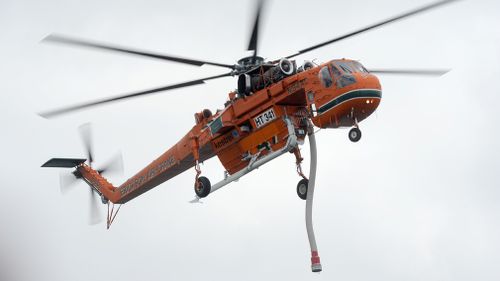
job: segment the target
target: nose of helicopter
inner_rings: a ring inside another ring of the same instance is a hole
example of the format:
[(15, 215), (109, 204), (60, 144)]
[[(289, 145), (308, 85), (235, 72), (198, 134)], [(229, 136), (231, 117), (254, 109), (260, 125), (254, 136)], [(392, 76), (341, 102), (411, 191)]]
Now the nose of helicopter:
[(380, 103), (382, 96), (382, 89), (378, 77), (370, 73), (356, 73), (355, 75), (357, 82), (356, 88), (352, 94), (357, 96), (351, 109), (353, 114), (358, 122), (366, 118), (372, 114), (378, 107)]
[(378, 78), (367, 71), (352, 72), (350, 73), (337, 71), (332, 74), (334, 74), (332, 83), (330, 87), (326, 87), (329, 91), (323, 91), (318, 96), (316, 115), (313, 119), (314, 125), (324, 128), (332, 128), (357, 126), (357, 123), (365, 119), (373, 113), (378, 107), (380, 103), (382, 95), (381, 85)]
[(377, 76), (371, 73), (356, 73), (354, 74), (353, 74), (356, 80), (356, 84), (355, 88), (361, 90), (366, 90), (367, 92), (367, 97), (369, 97), (373, 96), (373, 98), (377, 98), (381, 99), (382, 95), (382, 88), (379, 80)]

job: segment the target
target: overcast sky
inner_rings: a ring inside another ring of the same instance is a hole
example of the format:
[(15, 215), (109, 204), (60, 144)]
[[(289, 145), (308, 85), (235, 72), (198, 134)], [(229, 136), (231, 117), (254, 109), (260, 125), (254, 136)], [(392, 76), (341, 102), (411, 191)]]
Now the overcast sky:
[[(82, 182), (64, 196), (59, 193), (59, 170), (39, 168), (50, 157), (85, 157), (76, 127), (87, 122), (93, 122), (96, 165), (105, 162), (120, 149), (124, 154), (125, 176), (109, 178), (117, 186), (170, 147), (194, 125), (193, 113), (205, 108), (222, 108), (228, 92), (236, 87), (235, 78), (225, 78), (202, 85), (92, 109), (51, 120), (42, 119), (35, 113), (86, 100), (223, 73), (224, 69), (207, 66), (201, 68), (124, 55), (38, 43), (44, 37), (53, 32), (190, 57), (232, 64), (246, 53), (253, 12), (253, 1), (208, 0), (156, 1), (1, 0), (0, 5), (0, 114), (1, 118), (0, 205), (0, 280), (20, 281), (99, 280), (311, 280), (500, 280), (500, 219), (498, 106), (500, 102), (497, 84), (500, 76), (500, 3), (495, 0), (465, 0), (297, 57), (298, 62), (315, 59), (318, 63), (342, 57), (360, 60), (367, 68), (449, 68), (453, 70), (440, 78), (380, 76), (384, 96), (378, 111), (360, 125), (364, 136), (358, 144), (349, 142), (346, 130), (321, 130), (317, 135), (319, 161), (314, 216), (317, 240), (324, 272), (312, 275), (304, 218), (305, 201), (299, 200), (294, 189), (299, 179), (295, 172), (293, 154), (283, 156), (205, 199), (203, 204), (192, 205), (194, 171), (188, 171), (124, 205), (110, 231), (103, 224), (88, 226), (88, 189)], [(277, 58), (432, 1), (409, 0), (293, 1), (275, 0), (269, 2), (263, 18), (259, 51), (269, 59)], [(223, 178), (223, 170), (217, 159), (204, 162), (202, 173), (214, 182)], [(307, 142), (303, 149), (307, 168), (309, 156)]]

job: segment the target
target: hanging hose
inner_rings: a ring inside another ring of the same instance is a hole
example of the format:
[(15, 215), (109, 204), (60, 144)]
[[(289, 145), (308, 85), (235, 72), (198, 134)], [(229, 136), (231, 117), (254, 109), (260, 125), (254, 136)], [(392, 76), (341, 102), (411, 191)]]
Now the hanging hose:
[(313, 126), (309, 123), (308, 135), (309, 139), (310, 147), (310, 155), (311, 159), (310, 166), (310, 170), (308, 186), (306, 202), (306, 227), (310, 245), (311, 251), (311, 266), (312, 272), (321, 272), (322, 268), (315, 238), (312, 220), (312, 209), (314, 192), (316, 172), (317, 160), (317, 154), (316, 143)]

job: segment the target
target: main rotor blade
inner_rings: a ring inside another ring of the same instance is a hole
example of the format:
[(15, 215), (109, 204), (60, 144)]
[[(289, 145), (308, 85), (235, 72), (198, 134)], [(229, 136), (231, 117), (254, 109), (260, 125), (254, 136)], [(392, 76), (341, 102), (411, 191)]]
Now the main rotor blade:
[(254, 51), (253, 58), (254, 63), (257, 55), (258, 39), (260, 17), (263, 5), (263, 0), (258, 0), (256, 8), (256, 12), (255, 19), (250, 39), (248, 47), (248, 50), (252, 50)]
[(441, 76), (449, 72), (451, 70), (443, 70), (445, 69), (437, 70), (422, 70), (402, 69), (370, 69), (369, 72), (379, 74), (385, 74), (406, 75), (412, 75), (433, 76)]
[(86, 151), (89, 163), (89, 166), (92, 166), (93, 159), (92, 140), (91, 124), (89, 123), (85, 123), (79, 127), (79, 129), (83, 144)]
[(56, 35), (52, 34), (41, 40), (44, 42), (49, 42), (66, 44), (70, 45), (79, 46), (98, 49), (118, 52), (142, 56), (164, 60), (193, 65), (197, 66), (201, 66), (205, 64), (210, 65), (235, 69), (234, 65), (225, 64), (213, 62), (192, 59), (156, 53), (140, 50), (127, 48), (119, 46), (114, 46), (98, 42), (67, 37), (68, 36)]
[(299, 51), (296, 53), (287, 57), (287, 58), (291, 58), (296, 56), (316, 49), (325, 46), (354, 36), (365, 32), (382, 26), (405, 18), (436, 8), (443, 5), (461, 0), (445, 0), (443, 1), (439, 1), (429, 5), (410, 11), (400, 15), (369, 26), (347, 34), (316, 45), (310, 47)]
[(75, 105), (55, 110), (39, 113), (39, 115), (45, 118), (49, 118), (74, 111), (80, 110), (99, 105), (127, 99), (151, 94), (164, 91), (167, 91), (180, 88), (185, 87), (202, 84), (206, 81), (223, 77), (232, 76), (232, 72), (229, 73), (213, 76), (195, 80), (185, 82), (157, 88), (147, 90), (128, 94), (121, 95), (110, 98), (93, 101)]

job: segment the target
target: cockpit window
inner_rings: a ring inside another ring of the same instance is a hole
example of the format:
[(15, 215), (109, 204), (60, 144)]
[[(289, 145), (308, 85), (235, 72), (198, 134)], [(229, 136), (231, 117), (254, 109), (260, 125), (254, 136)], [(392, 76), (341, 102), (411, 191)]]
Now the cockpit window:
[(328, 68), (329, 67), (325, 66), (319, 72), (319, 78), (322, 84), (325, 88), (331, 87), (333, 83), (333, 81)]
[(332, 70), (336, 84), (338, 88), (342, 88), (350, 85), (357, 82), (355, 78), (352, 74), (354, 71), (352, 66), (349, 66), (347, 62), (340, 62), (336, 61), (331, 64)]
[(338, 77), (340, 77), (342, 75), (340, 71), (338, 69), (333, 63), (331, 66), (332, 67), (332, 71), (334, 78), (334, 79), (338, 79)]
[(349, 74), (353, 73), (354, 72), (351, 68), (347, 63), (338, 63), (338, 66), (342, 69), (344, 73)]
[(367, 71), (362, 64), (356, 61), (352, 61), (351, 63), (353, 67), (353, 69), (357, 72), (364, 73), (368, 73), (368, 69)]
[(347, 75), (342, 75), (340, 79), (338, 81), (338, 87), (341, 88), (348, 86), (352, 84), (356, 83), (356, 80), (354, 76), (350, 74), (345, 74)]

